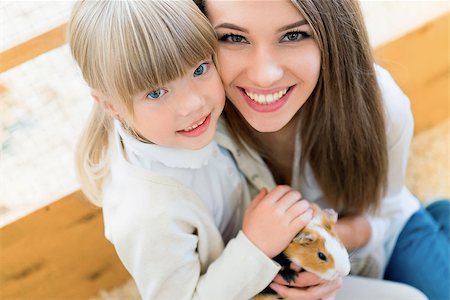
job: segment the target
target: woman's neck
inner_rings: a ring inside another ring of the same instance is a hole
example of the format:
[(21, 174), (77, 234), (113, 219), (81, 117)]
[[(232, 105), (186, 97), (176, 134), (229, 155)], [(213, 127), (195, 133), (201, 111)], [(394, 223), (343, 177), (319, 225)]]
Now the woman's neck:
[(281, 129), (275, 132), (265, 132), (265, 133), (254, 131), (254, 133), (259, 145), (263, 148), (267, 156), (263, 158), (271, 171), (277, 184), (291, 184), (292, 172), (292, 163), (294, 158), (295, 140), (298, 121), (298, 117), (295, 117)]

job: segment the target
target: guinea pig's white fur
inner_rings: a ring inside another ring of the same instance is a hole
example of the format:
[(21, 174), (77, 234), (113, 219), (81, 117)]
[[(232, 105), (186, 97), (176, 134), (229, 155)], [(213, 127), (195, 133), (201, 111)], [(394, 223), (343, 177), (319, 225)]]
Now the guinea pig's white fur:
[[(325, 216), (324, 217), (325, 212), (321, 211), (318, 207), (314, 217), (308, 225), (293, 239), (295, 241), (306, 237), (302, 236), (303, 232), (308, 232), (310, 231), (318, 233), (317, 239), (323, 240), (325, 249), (332, 257), (334, 261), (334, 267), (321, 272), (314, 268), (315, 261), (310, 262), (306, 261), (302, 261), (301, 257), (296, 256), (288, 257), (291, 261), (304, 269), (313, 273), (326, 280), (332, 280), (340, 276), (345, 276), (349, 274), (350, 270), (350, 264), (348, 252), (332, 230), (326, 228), (323, 223)], [(304, 243), (304, 247), (308, 247), (308, 245)], [(311, 249), (311, 251), (315, 251), (315, 249)], [(334, 225), (335, 220), (332, 220)]]
[[(311, 204), (314, 216), (308, 225), (303, 228), (283, 252), (273, 259), (281, 265), (280, 275), (287, 281), (291, 282), (295, 280), (297, 273), (289, 268), (291, 262), (298, 265), (305, 270), (315, 274), (321, 278), (327, 280), (332, 280), (340, 276), (345, 276), (349, 274), (350, 270), (350, 260), (346, 249), (340, 241), (333, 228), (337, 218), (337, 214), (331, 209), (327, 209), (321, 210), (317, 205)], [(281, 299), (270, 287), (266, 287), (262, 292), (253, 298), (254, 300)]]

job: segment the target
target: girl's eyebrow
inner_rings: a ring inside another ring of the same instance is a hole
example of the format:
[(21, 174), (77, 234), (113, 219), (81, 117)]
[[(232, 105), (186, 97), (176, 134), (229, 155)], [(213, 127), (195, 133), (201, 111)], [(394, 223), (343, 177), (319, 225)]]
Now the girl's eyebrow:
[(288, 30), (293, 28), (298, 27), (302, 25), (308, 24), (308, 22), (304, 19), (301, 20), (296, 22), (289, 24), (278, 29), (278, 32), (280, 32)]
[(248, 30), (245, 29), (236, 25), (229, 23), (223, 23), (214, 27), (214, 29), (222, 28), (229, 29), (237, 30), (243, 32), (248, 33)]

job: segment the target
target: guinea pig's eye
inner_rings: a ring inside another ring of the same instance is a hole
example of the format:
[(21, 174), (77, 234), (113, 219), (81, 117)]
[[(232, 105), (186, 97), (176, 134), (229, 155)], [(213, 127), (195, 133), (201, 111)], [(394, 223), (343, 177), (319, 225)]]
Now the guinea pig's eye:
[(327, 261), (327, 258), (325, 254), (321, 252), (318, 252), (318, 256), (320, 260), (325, 261)]

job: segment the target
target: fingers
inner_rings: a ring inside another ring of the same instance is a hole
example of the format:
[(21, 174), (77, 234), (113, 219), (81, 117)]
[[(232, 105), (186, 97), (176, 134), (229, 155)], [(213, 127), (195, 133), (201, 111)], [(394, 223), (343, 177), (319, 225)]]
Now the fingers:
[(273, 281), (279, 284), (292, 287), (302, 287), (300, 288), (315, 286), (326, 282), (316, 275), (310, 272), (300, 272), (296, 277), (294, 282), (289, 283), (284, 280), (282, 276), (278, 274), (274, 279)]
[(300, 272), (302, 268), (296, 264), (291, 262), (290, 265), (290, 269), (291, 269), (297, 272)]
[(329, 295), (322, 298), (322, 300), (335, 300), (337, 292), (338, 291), (335, 291), (333, 292)]
[(266, 198), (270, 199), (268, 200), (274, 203), (280, 200), (283, 196), (293, 190), (288, 186), (284, 185), (281, 185), (274, 188), (274, 189), (267, 194)]
[(266, 188), (265, 187), (260, 190), (260, 191), (251, 202), (248, 208), (248, 209), (252, 209), (258, 205), (261, 201), (267, 194), (268, 193)]
[(309, 202), (305, 200), (301, 200), (292, 204), (287, 210), (287, 212), (291, 220), (296, 218), (303, 214), (306, 210), (310, 208), (310, 206)]
[(318, 276), (310, 272), (300, 272), (299, 274), (296, 278), (295, 282), (292, 285), (300, 287), (304, 287), (315, 286), (324, 283), (325, 281)]
[(337, 279), (332, 281), (328, 281), (319, 285), (314, 286), (306, 288), (292, 288), (278, 284), (274, 282), (271, 283), (270, 286), (279, 295), (284, 298), (289, 299), (295, 299), (300, 300), (305, 299), (319, 299), (332, 297), (336, 290), (342, 286), (342, 278)]
[(305, 209), (310, 206), (306, 200), (300, 201), (299, 200), (301, 199), (301, 195), (298, 191), (292, 190), (287, 193), (283, 195), (281, 199), (279, 199), (276, 203), (277, 209), (278, 211), (283, 213), (286, 211), (290, 210), (292, 206), (296, 205), (297, 203), (302, 202), (302, 203), (301, 207), (305, 206)]
[(313, 216), (313, 212), (312, 209), (308, 208), (306, 211), (297, 217), (293, 219), (292, 220), (290, 224), (291, 227), (294, 228), (300, 228), (300, 230), (308, 224), (311, 220)]

